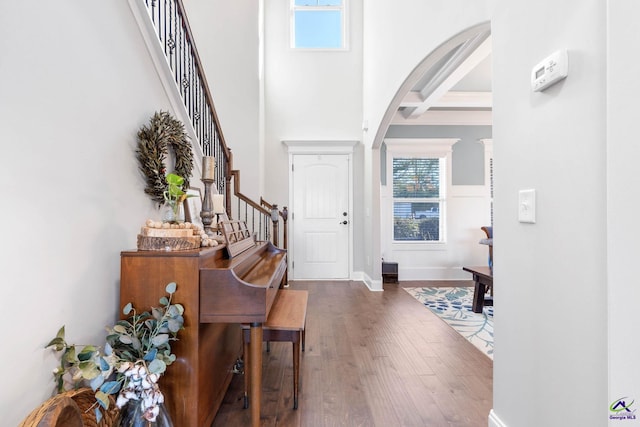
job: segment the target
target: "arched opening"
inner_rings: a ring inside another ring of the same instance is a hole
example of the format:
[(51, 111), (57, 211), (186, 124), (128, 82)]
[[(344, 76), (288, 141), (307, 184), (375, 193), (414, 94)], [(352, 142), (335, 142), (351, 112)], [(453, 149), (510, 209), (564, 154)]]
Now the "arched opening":
[[(380, 124), (372, 145), (375, 150), (380, 148), (389, 128), (399, 113), (409, 120), (416, 117), (433, 107), (433, 99), (437, 100), (454, 85), (469, 74), (491, 51), (490, 35), (491, 31), (489, 21), (472, 27), (457, 34), (441, 44), (424, 58), (407, 77), (399, 88), (388, 107)], [(413, 91), (415, 98), (415, 105), (409, 106), (402, 104), (410, 102), (408, 97)]]
[[(488, 247), (477, 244), (485, 235), (481, 227), (492, 226), (492, 139), (491, 40), (489, 23), (483, 23), (459, 33), (440, 45), (419, 63), (401, 85), (384, 115), (383, 124), (378, 130), (373, 148), (378, 151), (373, 167), (379, 167), (380, 185), (380, 257), (386, 261), (398, 264), (398, 276), (401, 281), (462, 281), (471, 278), (462, 266), (489, 266)], [(412, 164), (436, 165), (428, 170), (414, 172), (415, 178), (408, 179), (405, 168), (409, 158)]]
[[(489, 269), (489, 247), (479, 244), (486, 236), (483, 228), (492, 227), (492, 133), (491, 34), (489, 22), (468, 29), (448, 39), (425, 57), (404, 80), (386, 111), (373, 145), (373, 150), (379, 150), (379, 161), (372, 166), (380, 168), (380, 254), (382, 259), (397, 266), (401, 286), (422, 289), (432, 286), (442, 286), (453, 293), (465, 288), (465, 300), (473, 301), (473, 288), (468, 287), (471, 275), (461, 267), (480, 266)], [(491, 340), (475, 344), (491, 357), (493, 347), (492, 318), (476, 334)], [(479, 316), (492, 316), (491, 310), (480, 307)], [(416, 299), (419, 293), (407, 289)]]

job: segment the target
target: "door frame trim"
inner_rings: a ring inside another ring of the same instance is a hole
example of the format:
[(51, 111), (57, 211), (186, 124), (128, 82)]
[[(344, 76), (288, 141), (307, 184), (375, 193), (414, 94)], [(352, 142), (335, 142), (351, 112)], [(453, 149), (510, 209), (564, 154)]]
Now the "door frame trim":
[[(353, 276), (353, 165), (353, 155), (355, 148), (360, 142), (356, 140), (283, 140), (282, 143), (287, 147), (289, 162), (288, 168), (289, 194), (289, 206), (293, 208), (293, 173), (292, 168), (295, 155), (323, 155), (338, 154), (347, 155), (349, 168), (348, 173), (348, 203), (350, 215), (350, 221), (348, 229), (348, 245), (349, 245), (347, 270), (348, 276), (345, 280), (352, 280)], [(287, 243), (290, 251), (295, 251), (294, 243), (295, 227), (295, 220), (292, 219), (289, 223), (289, 240)], [(292, 271), (292, 277), (295, 278), (295, 271), (292, 267), (293, 260), (293, 256), (287, 256), (289, 271)]]

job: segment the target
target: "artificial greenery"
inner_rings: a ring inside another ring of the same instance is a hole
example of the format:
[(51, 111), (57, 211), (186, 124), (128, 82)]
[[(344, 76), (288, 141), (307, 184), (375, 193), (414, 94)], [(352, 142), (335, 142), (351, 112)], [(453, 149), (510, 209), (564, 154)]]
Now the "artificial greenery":
[(189, 195), (183, 191), (184, 178), (178, 175), (171, 173), (166, 176), (167, 185), (167, 189), (164, 191), (163, 196), (166, 204), (170, 206), (173, 212), (173, 217), (177, 219), (179, 208), (186, 198), (196, 196), (194, 195)]
[(152, 307), (150, 312), (138, 313), (131, 303), (125, 305), (123, 313), (127, 318), (119, 321), (112, 327), (107, 328), (108, 334), (103, 348), (93, 345), (83, 345), (69, 344), (65, 337), (65, 326), (61, 327), (56, 336), (45, 347), (62, 353), (59, 366), (54, 371), (58, 392), (77, 388), (88, 385), (94, 390), (96, 399), (95, 415), (98, 421), (102, 418), (101, 407), (106, 411), (109, 407), (109, 395), (119, 394), (117, 400), (118, 407), (124, 406), (130, 399), (143, 400), (147, 407), (150, 421), (154, 419), (158, 410), (157, 405), (164, 400), (156, 384), (159, 378), (176, 359), (171, 349), (171, 342), (177, 340), (176, 335), (183, 327), (184, 320), (183, 316), (184, 310), (182, 305), (172, 303), (172, 297), (176, 290), (176, 283), (172, 282), (167, 285), (165, 289), (168, 294), (160, 299), (160, 307)]
[(175, 153), (175, 174), (184, 178), (184, 188), (189, 188), (189, 180), (193, 167), (193, 155), (192, 148), (185, 131), (183, 123), (171, 116), (168, 112), (161, 111), (155, 113), (151, 118), (148, 126), (142, 126), (137, 135), (138, 143), (136, 152), (139, 163), (139, 168), (146, 180), (145, 193), (149, 195), (151, 199), (159, 204), (164, 202), (164, 193), (167, 189), (166, 167), (165, 161), (170, 147)]

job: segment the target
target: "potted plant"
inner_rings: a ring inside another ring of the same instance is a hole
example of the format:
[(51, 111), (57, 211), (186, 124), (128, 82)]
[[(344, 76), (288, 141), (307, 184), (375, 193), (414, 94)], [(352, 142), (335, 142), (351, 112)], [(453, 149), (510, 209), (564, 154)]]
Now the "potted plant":
[(136, 421), (157, 423), (156, 425), (171, 425), (163, 405), (164, 397), (158, 386), (158, 380), (166, 370), (176, 359), (171, 349), (171, 342), (177, 340), (177, 334), (183, 327), (184, 306), (171, 302), (176, 289), (176, 284), (172, 282), (167, 285), (165, 289), (168, 294), (160, 299), (160, 307), (152, 307), (151, 312), (138, 313), (130, 302), (123, 309), (123, 314), (128, 317), (107, 328), (108, 335), (104, 346), (68, 344), (65, 338), (65, 326), (61, 327), (56, 336), (46, 346), (62, 353), (59, 366), (53, 371), (59, 392), (88, 385), (95, 391), (96, 402), (94, 410), (98, 423), (102, 417), (101, 410), (109, 409), (109, 396), (117, 394), (116, 405), (122, 410), (121, 425), (137, 425)]
[(188, 194), (183, 190), (184, 178), (174, 173), (170, 173), (166, 175), (167, 187), (163, 194), (166, 208), (164, 216), (165, 221), (174, 223), (184, 221), (183, 201), (187, 198), (193, 196)]

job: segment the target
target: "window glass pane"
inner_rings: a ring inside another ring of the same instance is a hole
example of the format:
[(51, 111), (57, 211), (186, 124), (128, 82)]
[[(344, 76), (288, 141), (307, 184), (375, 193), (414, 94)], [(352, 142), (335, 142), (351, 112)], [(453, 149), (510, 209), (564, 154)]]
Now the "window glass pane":
[(298, 6), (338, 6), (342, 5), (342, 0), (295, 0), (295, 5)]
[(440, 162), (438, 158), (393, 158), (393, 198), (436, 198), (440, 197)]
[(295, 12), (295, 47), (300, 48), (342, 48), (342, 31), (341, 12), (333, 10), (323, 11), (307, 11), (299, 10)]
[(440, 203), (436, 202), (399, 202), (395, 201), (393, 205), (394, 221), (394, 240), (405, 241), (439, 241), (440, 237), (439, 233), (440, 229)]

